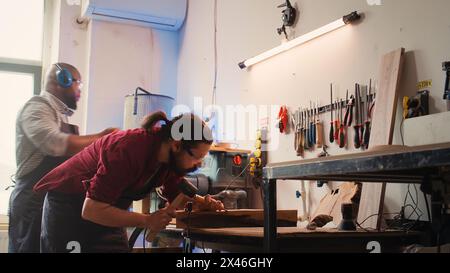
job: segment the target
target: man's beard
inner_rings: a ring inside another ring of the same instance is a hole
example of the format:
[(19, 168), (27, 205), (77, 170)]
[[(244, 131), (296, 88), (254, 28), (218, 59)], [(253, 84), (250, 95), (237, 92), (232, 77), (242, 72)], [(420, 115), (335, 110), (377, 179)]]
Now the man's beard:
[(198, 170), (198, 167), (194, 167), (187, 169), (180, 168), (177, 163), (176, 156), (172, 151), (170, 151), (169, 166), (170, 169), (179, 176), (184, 176), (189, 173), (196, 172), (194, 171)]
[(64, 103), (68, 106), (67, 107), (73, 110), (76, 110), (77, 108), (77, 102), (75, 97), (70, 95), (71, 94), (67, 94), (65, 95), (65, 99)]

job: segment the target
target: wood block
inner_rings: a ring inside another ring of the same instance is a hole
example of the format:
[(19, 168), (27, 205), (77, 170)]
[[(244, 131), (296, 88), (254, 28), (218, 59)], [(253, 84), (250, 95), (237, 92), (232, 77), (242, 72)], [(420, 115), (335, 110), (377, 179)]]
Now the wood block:
[[(370, 146), (373, 147), (380, 145), (391, 145), (394, 131), (396, 111), (398, 96), (398, 91), (403, 63), (405, 50), (401, 48), (383, 56), (380, 67), (379, 76), (379, 88), (376, 92), (376, 102), (373, 114), (370, 142)], [(385, 183), (364, 183), (362, 189), (360, 205), (358, 215), (358, 222), (360, 223), (368, 217), (378, 214), (378, 217), (369, 218), (363, 226), (370, 228), (375, 228), (380, 229), (382, 221), (385, 190), (386, 186)]]
[(357, 208), (359, 204), (359, 200), (361, 192), (361, 185), (356, 183), (347, 182), (340, 185), (338, 189), (331, 192), (324, 196), (319, 205), (319, 206), (314, 213), (311, 219), (312, 220), (320, 215), (328, 215), (333, 217), (333, 222), (338, 226), (342, 219), (341, 205), (344, 203), (353, 203), (356, 208)]
[[(176, 224), (177, 228), (186, 228), (189, 219), (189, 226), (192, 228), (215, 228), (238, 227), (264, 227), (264, 214), (263, 210), (227, 210), (229, 211), (211, 212), (207, 211), (203, 212), (192, 212), (188, 218), (188, 213), (184, 211), (177, 211), (176, 220)], [(278, 226), (283, 227), (292, 227), (297, 225), (297, 210), (280, 210), (277, 212)]]

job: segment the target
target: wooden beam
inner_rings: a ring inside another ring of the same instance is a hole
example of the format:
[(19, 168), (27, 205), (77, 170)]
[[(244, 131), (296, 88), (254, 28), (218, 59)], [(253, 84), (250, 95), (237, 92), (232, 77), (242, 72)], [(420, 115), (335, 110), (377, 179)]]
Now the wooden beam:
[[(177, 228), (186, 228), (189, 221), (189, 227), (194, 228), (215, 228), (238, 227), (264, 227), (264, 214), (263, 210), (227, 210), (229, 211), (213, 212), (193, 212), (189, 215), (186, 211), (177, 211), (176, 220), (176, 224)], [(297, 224), (297, 210), (281, 210), (277, 212), (278, 226), (287, 227), (295, 227)]]

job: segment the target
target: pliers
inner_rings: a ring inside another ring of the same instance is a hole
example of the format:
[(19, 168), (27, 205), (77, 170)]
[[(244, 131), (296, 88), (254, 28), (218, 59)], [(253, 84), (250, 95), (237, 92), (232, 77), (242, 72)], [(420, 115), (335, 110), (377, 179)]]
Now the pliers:
[(347, 104), (345, 116), (344, 121), (344, 125), (350, 127), (353, 121), (353, 108), (355, 104), (355, 99), (354, 95), (351, 95), (350, 99)]

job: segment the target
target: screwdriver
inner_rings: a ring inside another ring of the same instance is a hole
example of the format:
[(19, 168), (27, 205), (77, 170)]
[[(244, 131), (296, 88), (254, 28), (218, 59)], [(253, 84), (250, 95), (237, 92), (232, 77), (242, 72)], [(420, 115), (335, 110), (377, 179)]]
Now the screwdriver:
[(309, 120), (308, 122), (309, 115), (307, 110), (304, 111), (305, 120), (305, 124), (304, 130), (305, 134), (304, 138), (305, 142), (304, 148), (307, 149), (309, 149), (310, 148), (309, 139), (310, 132), (309, 127)]
[(333, 112), (333, 87), (331, 83), (330, 96), (331, 100), (330, 107), (331, 118), (330, 123), (330, 128), (329, 139), (330, 143), (333, 143), (334, 141), (334, 135)]
[(316, 140), (317, 148), (322, 148), (323, 146), (323, 125), (320, 119), (320, 107), (319, 100), (317, 100), (316, 109), (317, 107), (317, 111), (316, 130)]
[(363, 146), (367, 149), (369, 145), (370, 135), (371, 132), (369, 131), (371, 130), (370, 125), (370, 112), (371, 102), (370, 104), (371, 95), (372, 79), (370, 79), (369, 86), (369, 94), (367, 100), (367, 114), (365, 122), (365, 126), (363, 140)]
[(338, 100), (336, 100), (335, 105), (336, 105), (335, 108), (336, 112), (335, 113), (336, 118), (334, 122), (335, 124), (334, 138), (338, 144), (339, 138), (339, 124), (340, 126), (339, 117), (339, 111)]
[(301, 138), (300, 136), (301, 145), (303, 148), (304, 151), (306, 149), (305, 134), (305, 129), (304, 125), (305, 119), (304, 114), (304, 110), (302, 109), (300, 113), (301, 119)]
[(344, 148), (346, 144), (345, 142), (345, 138), (344, 125), (342, 117), (342, 107), (343, 109), (342, 102), (342, 98), (339, 104), (340, 104), (340, 121), (339, 138), (339, 146), (340, 148)]
[(354, 127), (355, 131), (354, 138), (354, 146), (357, 150), (358, 149), (361, 147), (360, 138), (360, 129), (361, 125), (360, 120), (360, 105), (361, 107), (360, 101), (359, 88), (359, 84), (356, 84), (355, 87), (355, 98), (356, 96), (355, 103), (356, 103), (355, 108), (355, 123)]
[(316, 143), (316, 112), (314, 108), (312, 107), (312, 103), (311, 101), (309, 102), (310, 106), (312, 115), (311, 130), (311, 142), (313, 145), (313, 147)]

